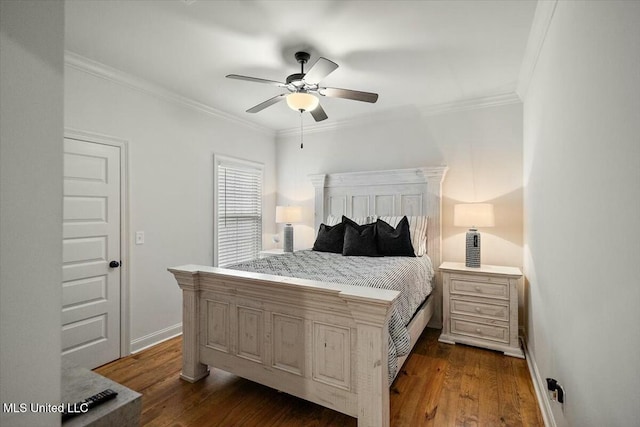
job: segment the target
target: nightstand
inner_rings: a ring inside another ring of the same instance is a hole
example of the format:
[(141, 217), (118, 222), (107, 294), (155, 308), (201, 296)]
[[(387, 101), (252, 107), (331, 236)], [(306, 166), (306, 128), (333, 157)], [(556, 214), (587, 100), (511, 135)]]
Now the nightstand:
[(272, 256), (285, 254), (282, 248), (276, 248), (274, 249), (263, 250), (259, 252), (259, 258), (263, 259)]
[(439, 268), (443, 275), (443, 329), (438, 341), (451, 344), (460, 343), (501, 351), (506, 355), (521, 358), (525, 358), (518, 339), (518, 293), (517, 284), (522, 275), (521, 271), (514, 267), (483, 265), (478, 268), (469, 268), (462, 263), (444, 262)]

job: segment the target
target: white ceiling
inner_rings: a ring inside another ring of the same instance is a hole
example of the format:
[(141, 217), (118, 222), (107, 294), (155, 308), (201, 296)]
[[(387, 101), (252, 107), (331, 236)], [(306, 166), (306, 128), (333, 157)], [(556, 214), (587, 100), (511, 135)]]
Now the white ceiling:
[[(282, 102), (255, 114), (244, 113), (247, 109), (282, 92), (279, 87), (229, 79), (223, 76), (234, 73), (280, 81), (300, 69), (292, 54), (299, 50), (308, 50), (312, 55), (310, 63), (323, 56), (339, 64), (339, 68), (322, 81), (322, 85), (380, 93), (376, 104), (324, 97), (320, 100), (330, 120), (336, 122), (410, 106), (419, 108), (514, 92), (536, 5), (536, 0), (461, 1), (347, 1), (343, 0), (295, 1), (248, 0), (242, 1), (174, 0), (140, 1), (66, 0), (66, 49), (72, 52), (143, 79), (198, 102), (274, 130), (290, 129), (299, 126), (299, 115)], [(305, 123), (315, 123), (307, 113)]]

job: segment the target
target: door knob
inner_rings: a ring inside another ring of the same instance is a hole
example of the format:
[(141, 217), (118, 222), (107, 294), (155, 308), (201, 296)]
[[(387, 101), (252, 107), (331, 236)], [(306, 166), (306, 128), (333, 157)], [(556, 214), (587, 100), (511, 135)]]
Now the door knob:
[(110, 268), (116, 268), (120, 266), (120, 262), (114, 260), (110, 262), (109, 265)]

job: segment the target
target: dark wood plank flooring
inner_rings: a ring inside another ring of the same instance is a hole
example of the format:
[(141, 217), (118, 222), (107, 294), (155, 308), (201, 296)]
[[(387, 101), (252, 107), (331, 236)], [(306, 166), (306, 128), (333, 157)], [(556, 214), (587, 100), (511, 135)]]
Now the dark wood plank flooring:
[[(450, 345), (437, 342), (440, 330), (426, 329), (391, 387), (391, 426), (544, 426), (525, 360), (508, 357), (496, 352), (460, 345)], [(143, 394), (141, 425), (150, 426), (356, 426), (356, 419), (215, 369), (204, 379), (194, 384), (180, 380), (182, 338), (178, 337), (136, 354), (97, 368), (96, 372)]]

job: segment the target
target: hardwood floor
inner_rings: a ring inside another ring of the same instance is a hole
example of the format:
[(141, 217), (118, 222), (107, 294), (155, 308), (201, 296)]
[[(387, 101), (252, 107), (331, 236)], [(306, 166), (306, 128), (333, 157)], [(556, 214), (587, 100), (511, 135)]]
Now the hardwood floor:
[[(496, 352), (471, 347), (438, 343), (439, 330), (426, 329), (391, 388), (391, 426), (544, 426), (525, 360), (508, 357)], [(181, 364), (181, 336), (139, 353), (98, 368), (96, 372), (143, 394), (141, 424), (153, 426), (356, 426), (356, 419), (246, 380), (219, 370), (213, 370), (209, 376), (197, 383), (191, 384), (179, 379)]]

